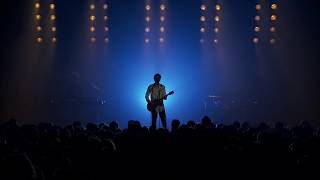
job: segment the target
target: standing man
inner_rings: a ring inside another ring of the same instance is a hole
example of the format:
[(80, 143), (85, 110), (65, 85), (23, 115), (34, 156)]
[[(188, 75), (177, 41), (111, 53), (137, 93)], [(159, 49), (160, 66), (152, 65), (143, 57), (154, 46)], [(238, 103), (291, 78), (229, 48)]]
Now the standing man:
[(145, 95), (146, 102), (147, 101), (151, 108), (150, 109), (148, 108), (151, 112), (152, 118), (152, 124), (151, 129), (154, 130), (156, 129), (156, 122), (158, 114), (159, 114), (162, 124), (163, 128), (166, 129), (167, 129), (166, 115), (163, 100), (164, 100), (168, 99), (167, 98), (165, 87), (164, 85), (160, 84), (161, 77), (162, 76), (158, 73), (154, 75), (154, 84), (149, 85)]

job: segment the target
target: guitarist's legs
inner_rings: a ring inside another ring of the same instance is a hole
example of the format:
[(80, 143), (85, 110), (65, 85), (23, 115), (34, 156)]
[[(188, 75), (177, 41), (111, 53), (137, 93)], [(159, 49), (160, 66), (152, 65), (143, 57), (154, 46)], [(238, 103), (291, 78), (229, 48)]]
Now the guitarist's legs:
[(156, 130), (156, 124), (157, 116), (158, 112), (156, 110), (152, 110), (154, 111), (151, 111), (152, 117), (152, 123), (151, 128), (152, 130)]
[(159, 115), (161, 119), (162, 125), (164, 129), (167, 129), (166, 115), (165, 110), (161, 111), (163, 112), (159, 112)]

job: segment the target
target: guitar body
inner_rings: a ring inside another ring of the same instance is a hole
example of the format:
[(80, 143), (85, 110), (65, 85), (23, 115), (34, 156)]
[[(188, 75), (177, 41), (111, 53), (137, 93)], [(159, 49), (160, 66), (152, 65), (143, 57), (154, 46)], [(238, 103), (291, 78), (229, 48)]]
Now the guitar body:
[(166, 97), (164, 97), (159, 100), (155, 100), (152, 102), (147, 104), (147, 110), (151, 112), (155, 110), (156, 108), (157, 107), (161, 105), (163, 105), (163, 99), (168, 96), (174, 94), (174, 91), (172, 91), (166, 95), (164, 96)]

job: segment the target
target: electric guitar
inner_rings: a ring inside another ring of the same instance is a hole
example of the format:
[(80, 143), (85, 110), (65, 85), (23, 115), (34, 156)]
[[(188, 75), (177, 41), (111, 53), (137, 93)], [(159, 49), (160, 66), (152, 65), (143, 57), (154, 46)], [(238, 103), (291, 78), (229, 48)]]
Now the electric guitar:
[(174, 94), (174, 91), (172, 91), (170, 92), (163, 97), (158, 100), (154, 100), (154, 101), (148, 103), (147, 106), (148, 111), (152, 111), (157, 107), (161, 105), (162, 105), (163, 102), (162, 101), (169, 96)]

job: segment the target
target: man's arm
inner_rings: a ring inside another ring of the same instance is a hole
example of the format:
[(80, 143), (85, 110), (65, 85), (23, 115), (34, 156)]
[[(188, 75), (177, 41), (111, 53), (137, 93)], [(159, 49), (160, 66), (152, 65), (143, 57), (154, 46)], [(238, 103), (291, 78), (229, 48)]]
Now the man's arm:
[(151, 86), (149, 86), (146, 92), (145, 97), (146, 101), (149, 103), (151, 101), (149, 97), (151, 93)]

